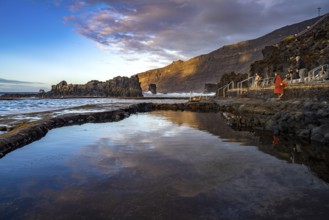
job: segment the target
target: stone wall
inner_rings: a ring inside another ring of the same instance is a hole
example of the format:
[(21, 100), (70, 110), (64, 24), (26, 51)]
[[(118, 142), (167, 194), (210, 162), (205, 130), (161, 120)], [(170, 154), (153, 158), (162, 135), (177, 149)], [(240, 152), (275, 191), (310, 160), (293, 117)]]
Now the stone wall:
[[(318, 84), (314, 85), (288, 85), (284, 90), (284, 96), (281, 98), (284, 100), (289, 100), (302, 98), (304, 99), (308, 98), (309, 99), (321, 101), (329, 101), (329, 84)], [(250, 98), (254, 98), (267, 100), (272, 98), (276, 98), (277, 97), (274, 93), (274, 86), (270, 86), (272, 87), (260, 88), (254, 88), (248, 89), (250, 90), (245, 89), (242, 94), (238, 94), (238, 90), (232, 90), (227, 93), (229, 97), (236, 97), (240, 96)]]

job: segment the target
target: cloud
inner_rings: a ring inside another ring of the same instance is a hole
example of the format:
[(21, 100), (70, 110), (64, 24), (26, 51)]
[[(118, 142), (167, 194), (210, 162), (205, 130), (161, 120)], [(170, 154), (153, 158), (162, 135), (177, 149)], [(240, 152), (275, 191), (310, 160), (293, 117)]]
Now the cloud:
[(37, 92), (41, 89), (43, 89), (45, 91), (49, 91), (49, 88), (47, 87), (42, 87), (44, 86), (39, 87), (31, 85), (25, 85), (5, 84), (0, 84), (0, 93), (4, 93), (11, 92), (9, 93), (24, 92)]
[(46, 91), (50, 90), (49, 89), (48, 87), (45, 83), (37, 82), (32, 82), (26, 81), (12, 80), (0, 78), (0, 92), (36, 92), (42, 89)]
[(69, 9), (73, 11), (81, 9), (85, 6), (86, 3), (82, 1), (79, 1), (75, 2), (73, 4), (69, 5)]
[(83, 8), (76, 7), (77, 10), (73, 16), (67, 16), (66, 21), (75, 26), (78, 33), (98, 43), (104, 50), (127, 55), (131, 60), (133, 55), (137, 58), (143, 56), (153, 57), (155, 56), (162, 60), (171, 61), (179, 59), (187, 59), (204, 53), (208, 53), (225, 45), (259, 37), (283, 26), (309, 19), (316, 16), (318, 7), (328, 8), (329, 4), (326, 0), (252, 0), (168, 0), (140, 0), (136, 1), (128, 0), (78, 0), (77, 5), (83, 5)]
[(11, 80), (0, 78), (0, 83), (7, 84), (43, 84), (45, 83), (37, 82), (31, 82), (25, 81)]

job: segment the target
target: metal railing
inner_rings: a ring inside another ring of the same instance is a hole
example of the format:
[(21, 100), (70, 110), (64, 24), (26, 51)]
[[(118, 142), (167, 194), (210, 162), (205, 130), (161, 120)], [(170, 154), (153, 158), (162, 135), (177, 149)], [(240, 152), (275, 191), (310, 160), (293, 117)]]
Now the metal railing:
[[(267, 77), (263, 79), (261, 79), (255, 86), (255, 76), (251, 77), (249, 77), (241, 81), (236, 83), (236, 88), (234, 81), (232, 81), (226, 85), (223, 86), (217, 89), (217, 96), (219, 96), (221, 92), (224, 98), (227, 94), (229, 90), (231, 90), (236, 89), (238, 94), (238, 95), (242, 95), (244, 89), (247, 90), (251, 88), (255, 88), (259, 86), (261, 87), (265, 87), (272, 86), (274, 83), (274, 77)], [(317, 67), (313, 69), (308, 72), (308, 77), (305, 77), (305, 81), (307, 82), (328, 80), (329, 76), (329, 64), (325, 64)], [(289, 83), (293, 84), (295, 80), (291, 79)]]
[(223, 96), (224, 97), (226, 97), (227, 92), (231, 89), (234, 89), (234, 81), (231, 81), (231, 82), (224, 86), (220, 87), (217, 91), (217, 95), (219, 96), (221, 90), (222, 90)]
[(272, 85), (274, 81), (274, 77), (269, 77), (265, 78), (261, 80), (260, 79), (259, 85), (262, 87), (271, 86)]
[[(254, 83), (255, 77), (250, 77), (237, 83), (238, 94), (241, 95), (243, 91), (243, 84), (247, 83), (251, 83), (252, 86)], [(248, 88), (250, 87), (249, 85), (244, 88)]]
[[(329, 70), (329, 65), (327, 64), (323, 64), (309, 71), (308, 70), (307, 76), (304, 76), (304, 82), (307, 83), (312, 83), (321, 82), (327, 80), (328, 80)], [(297, 79), (291, 79), (290, 82), (292, 84), (300, 83), (301, 82), (299, 78)]]
[(309, 77), (311, 81), (316, 80), (322, 81), (325, 80), (325, 75), (328, 71), (328, 69), (329, 65), (327, 64), (323, 64), (325, 65), (321, 65), (313, 69), (308, 72), (308, 77)]

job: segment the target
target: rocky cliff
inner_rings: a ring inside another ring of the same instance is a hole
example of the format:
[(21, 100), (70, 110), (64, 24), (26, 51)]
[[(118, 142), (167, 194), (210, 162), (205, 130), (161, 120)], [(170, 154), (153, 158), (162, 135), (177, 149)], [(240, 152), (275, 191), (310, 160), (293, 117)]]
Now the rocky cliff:
[(97, 81), (98, 80), (93, 80), (83, 85), (75, 84), (69, 84), (65, 81), (62, 81), (56, 85), (53, 85), (51, 91), (45, 94), (46, 97), (141, 97), (143, 96), (138, 77), (137, 76), (133, 76), (129, 78), (127, 77), (121, 77), (119, 76), (105, 82)]
[(329, 15), (327, 14), (322, 21), (315, 26), (307, 32), (299, 36), (292, 35), (287, 37), (276, 45), (268, 46), (262, 51), (263, 55), (263, 59), (253, 63), (250, 70), (251, 74), (258, 73), (263, 76), (270, 75), (268, 76), (273, 76), (276, 71), (280, 72), (281, 74), (288, 73), (288, 69), (295, 69), (296, 65), (296, 61), (295, 59), (296, 55), (300, 55), (308, 70), (310, 70), (320, 65), (329, 63)]
[(298, 33), (315, 23), (320, 18), (315, 18), (306, 21), (281, 28), (257, 39), (245, 41), (223, 47), (208, 54), (195, 57), (187, 61), (176, 61), (165, 67), (151, 70), (137, 74), (140, 80), (142, 90), (147, 92), (149, 84), (156, 84), (158, 92), (187, 92), (192, 91), (203, 92), (205, 83), (217, 83), (223, 74), (230, 72), (244, 73), (248, 72), (252, 63), (263, 58), (262, 51), (265, 47), (279, 42), (288, 36)]

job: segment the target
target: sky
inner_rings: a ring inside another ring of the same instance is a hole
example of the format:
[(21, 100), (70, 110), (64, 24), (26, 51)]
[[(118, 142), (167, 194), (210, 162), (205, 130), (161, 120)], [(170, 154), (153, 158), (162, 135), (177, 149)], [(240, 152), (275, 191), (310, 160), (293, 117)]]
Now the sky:
[(52, 86), (63, 80), (75, 84), (84, 84), (91, 80), (105, 81), (118, 76), (130, 76), (148, 70), (163, 67), (177, 60), (186, 60), (202, 54), (206, 54), (223, 46), (260, 37), (272, 31), (281, 27), (316, 17), (329, 12), (329, 0), (324, 0), (0, 0), (0, 92), (36, 92), (42, 89), (49, 91)]

